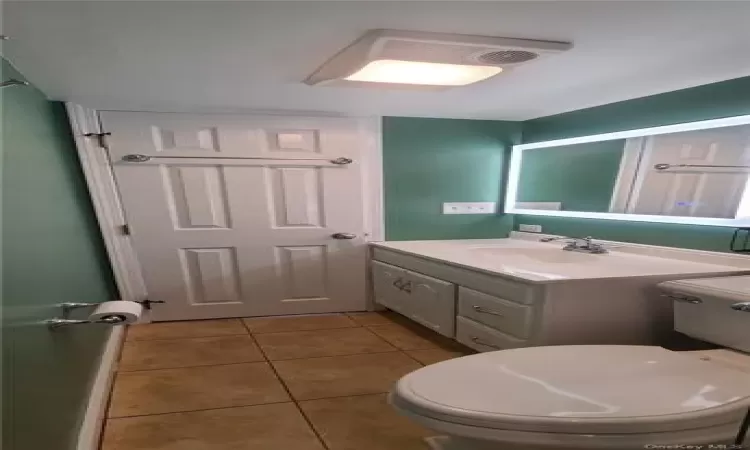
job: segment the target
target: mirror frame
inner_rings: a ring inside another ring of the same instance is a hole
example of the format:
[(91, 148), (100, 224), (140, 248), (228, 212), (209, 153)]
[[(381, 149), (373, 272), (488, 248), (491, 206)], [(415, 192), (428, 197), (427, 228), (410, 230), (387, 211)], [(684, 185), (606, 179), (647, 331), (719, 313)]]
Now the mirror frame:
[(701, 121), (607, 133), (518, 145), (512, 147), (507, 186), (504, 207), (504, 213), (543, 216), (600, 219), (626, 221), (704, 225), (734, 227), (745, 227), (750, 226), (750, 217), (743, 219), (709, 218), (699, 217), (646, 215), (632, 214), (524, 209), (516, 208), (518, 186), (520, 177), (521, 165), (523, 152), (527, 150), (620, 139), (699, 130), (744, 125), (750, 124), (750, 115), (739, 116)]

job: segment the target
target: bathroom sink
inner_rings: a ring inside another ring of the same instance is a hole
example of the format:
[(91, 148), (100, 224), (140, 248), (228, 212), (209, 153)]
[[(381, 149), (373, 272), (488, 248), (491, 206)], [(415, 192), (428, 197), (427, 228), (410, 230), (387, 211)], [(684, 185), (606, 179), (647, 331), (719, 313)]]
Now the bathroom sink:
[(595, 254), (591, 254), (569, 251), (564, 251), (559, 248), (519, 248), (497, 247), (475, 247), (470, 249), (477, 254), (500, 258), (512, 258), (517, 261), (519, 259), (524, 259), (530, 262), (553, 264), (571, 264), (590, 263), (595, 262), (607, 255)]
[(504, 238), (506, 239), (386, 242), (375, 244), (376, 247), (394, 250), (467, 268), (534, 282), (550, 282), (571, 279), (596, 279), (670, 275), (677, 274), (682, 275), (715, 273), (726, 274), (737, 270), (736, 266), (722, 265), (656, 256), (635, 248), (625, 248), (621, 244), (604, 254), (595, 254), (563, 250), (564, 242), (545, 243), (524, 239)]

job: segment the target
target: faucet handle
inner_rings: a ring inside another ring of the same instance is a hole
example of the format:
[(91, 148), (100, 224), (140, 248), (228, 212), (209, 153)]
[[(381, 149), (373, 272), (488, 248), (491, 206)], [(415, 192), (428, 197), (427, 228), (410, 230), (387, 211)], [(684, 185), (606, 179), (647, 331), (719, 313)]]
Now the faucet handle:
[(562, 240), (575, 240), (576, 238), (569, 237), (565, 236), (558, 236), (556, 237), (550, 237), (542, 238), (538, 241), (543, 242), (550, 242)]

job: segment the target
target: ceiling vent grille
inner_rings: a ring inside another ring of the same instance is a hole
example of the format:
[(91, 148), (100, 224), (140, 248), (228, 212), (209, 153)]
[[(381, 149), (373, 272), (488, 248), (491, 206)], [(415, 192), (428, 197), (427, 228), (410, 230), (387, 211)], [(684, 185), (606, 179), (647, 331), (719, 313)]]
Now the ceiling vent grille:
[(475, 56), (476, 61), (485, 64), (496, 65), (513, 64), (517, 64), (533, 60), (537, 58), (539, 54), (534, 52), (519, 50), (506, 50), (502, 51), (494, 51), (480, 54)]

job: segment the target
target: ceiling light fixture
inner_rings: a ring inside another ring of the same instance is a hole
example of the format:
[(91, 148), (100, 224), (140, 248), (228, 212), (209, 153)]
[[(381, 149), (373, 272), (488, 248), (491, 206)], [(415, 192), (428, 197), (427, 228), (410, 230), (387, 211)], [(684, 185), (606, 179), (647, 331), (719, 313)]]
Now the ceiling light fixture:
[(392, 30), (372, 30), (330, 59), (304, 81), (310, 85), (345, 86), (382, 86), (433, 90), (466, 85), (482, 81), (521, 64), (570, 49), (571, 43), (492, 37)]
[(474, 83), (498, 74), (503, 70), (501, 67), (481, 66), (397, 60), (390, 60), (385, 59), (372, 61), (355, 73), (345, 78), (344, 80), (369, 82), (443, 86), (459, 86)]

